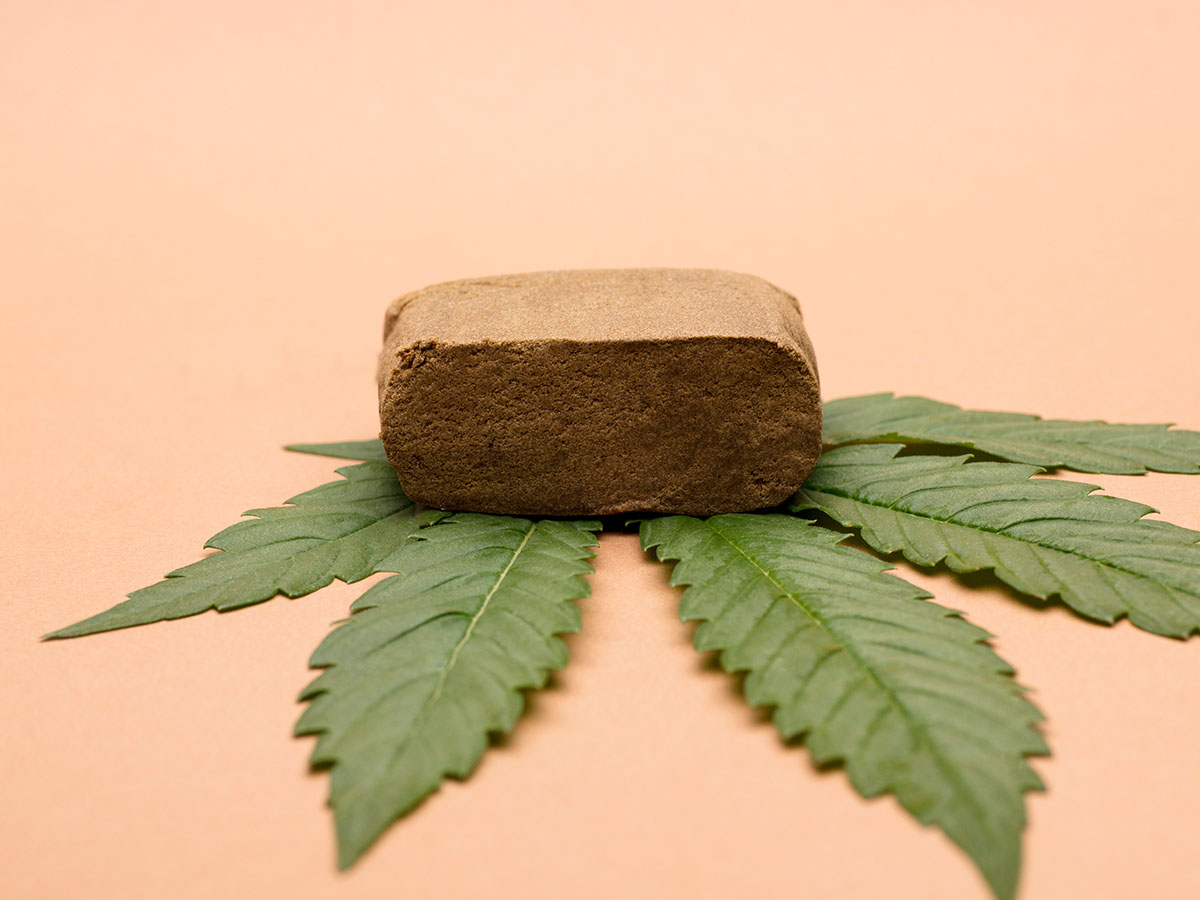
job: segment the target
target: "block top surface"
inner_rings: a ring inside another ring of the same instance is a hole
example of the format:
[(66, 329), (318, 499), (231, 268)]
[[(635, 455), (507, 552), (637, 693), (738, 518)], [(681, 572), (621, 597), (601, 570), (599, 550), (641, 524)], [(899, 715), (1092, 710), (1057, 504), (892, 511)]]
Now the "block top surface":
[(796, 299), (757, 276), (717, 270), (656, 268), (549, 271), (460, 280), (433, 285), (394, 300), (385, 319), (385, 343), (394, 347), (422, 341), (445, 343), (510, 342), (561, 340), (585, 342), (675, 340), (704, 337), (760, 338), (798, 349), (811, 365), (812, 354)]

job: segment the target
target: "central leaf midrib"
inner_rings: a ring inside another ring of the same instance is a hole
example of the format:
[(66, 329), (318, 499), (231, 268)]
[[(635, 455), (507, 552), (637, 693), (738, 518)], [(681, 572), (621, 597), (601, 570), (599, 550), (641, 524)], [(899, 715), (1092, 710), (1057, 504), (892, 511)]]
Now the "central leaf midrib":
[(450, 655), (442, 669), (432, 691), (423, 704), (406, 736), (394, 749), (384, 771), (390, 773), (396, 761), (402, 757), (409, 744), (418, 736), (432, 712), (443, 692), (447, 681), (457, 662), (458, 658), (498, 590), (537, 528), (537, 522), (531, 522), (529, 528), (504, 567), (497, 575), (496, 580), (473, 615), (466, 629), (452, 650)]
[(857, 654), (849, 643), (817, 613), (804, 603), (801, 597), (785, 587), (764, 567), (718, 527), (709, 520), (704, 523), (759, 571), (761, 575), (792, 601), (820, 628), (835, 638), (842, 649), (868, 679), (873, 682), (906, 722), (931, 755), (950, 782), (954, 784), (958, 791), (980, 815), (981, 822), (986, 820), (983, 807), (976, 801), (972, 792), (961, 779), (956, 770), (942, 754), (924, 726), (915, 719), (895, 691), (878, 677), (862, 657)]

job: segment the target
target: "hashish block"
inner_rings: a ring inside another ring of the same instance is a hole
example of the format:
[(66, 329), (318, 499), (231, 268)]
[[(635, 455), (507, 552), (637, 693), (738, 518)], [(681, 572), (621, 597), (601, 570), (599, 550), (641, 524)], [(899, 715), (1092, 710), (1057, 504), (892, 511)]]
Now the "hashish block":
[(720, 271), (681, 269), (555, 271), (464, 280), (432, 286), (397, 299), (387, 311), (378, 375), (382, 442), (405, 490), (416, 501), (437, 508), (520, 515), (594, 515), (643, 511), (700, 515), (751, 510), (778, 504), (795, 491), (812, 470), (820, 449), (821, 409), (816, 361), (795, 299), (759, 277)]

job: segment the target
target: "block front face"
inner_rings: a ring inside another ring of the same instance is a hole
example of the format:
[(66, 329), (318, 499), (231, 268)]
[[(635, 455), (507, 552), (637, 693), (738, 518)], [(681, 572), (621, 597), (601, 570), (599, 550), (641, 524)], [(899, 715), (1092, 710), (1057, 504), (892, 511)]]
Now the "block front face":
[(403, 485), (414, 500), (439, 508), (513, 514), (588, 515), (645, 511), (702, 515), (772, 506), (793, 494), (813, 467), (820, 448), (820, 400), (815, 366), (794, 299), (757, 278), (689, 270), (608, 270), (597, 273), (548, 273), (493, 279), (436, 286), (399, 300), (389, 312), (384, 353), (380, 359), (381, 437)]

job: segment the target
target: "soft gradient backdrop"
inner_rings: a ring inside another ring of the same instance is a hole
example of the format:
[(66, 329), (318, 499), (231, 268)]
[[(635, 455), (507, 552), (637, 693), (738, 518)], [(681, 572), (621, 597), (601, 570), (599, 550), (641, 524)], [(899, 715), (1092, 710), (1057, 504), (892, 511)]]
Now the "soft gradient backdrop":
[[(98, 610), (199, 555), (202, 541), (249, 507), (268, 505), (330, 478), (335, 462), (281, 453), (282, 443), (370, 437), (377, 425), (372, 377), (383, 311), (392, 296), (439, 280), (531, 269), (641, 265), (727, 268), (759, 274), (801, 297), (829, 397), (880, 390), (918, 393), (979, 407), (1200, 427), (1197, 368), (1200, 306), (1200, 6), (1192, 2), (483, 2), (175, 2), (0, 0), (0, 297), (3, 304), (3, 689), (0, 693), (0, 893), (13, 898), (650, 898), (787, 897), (970, 900), (987, 896), (971, 865), (938, 833), (921, 829), (890, 800), (860, 801), (839, 772), (820, 774), (738, 698), (730, 680), (693, 652), (664, 569), (649, 565), (632, 535), (606, 534), (570, 665), (467, 784), (446, 786), (347, 875), (334, 875), (325, 778), (305, 772), (311, 741), (290, 738), (308, 655), (362, 586), (65, 643), (38, 644), (38, 635)], [(994, 582), (901, 570), (990, 631), (1046, 713), (1054, 758), (1037, 763), (1050, 791), (1031, 800), (1023, 900), (1200, 897), (1195, 838), (1200, 805), (1200, 638), (1184, 644), (1023, 604)], [(1082, 477), (1200, 528), (1200, 476)]]

